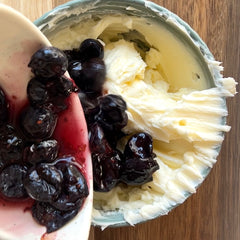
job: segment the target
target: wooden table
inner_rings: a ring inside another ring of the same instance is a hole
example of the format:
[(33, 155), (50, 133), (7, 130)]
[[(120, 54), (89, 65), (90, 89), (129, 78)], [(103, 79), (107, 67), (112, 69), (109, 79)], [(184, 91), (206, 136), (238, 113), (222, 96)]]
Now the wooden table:
[[(238, 143), (240, 143), (240, 125), (239, 94), (234, 98), (228, 100), (229, 115), (228, 122), (232, 127), (231, 132), (227, 134), (217, 163), (205, 181), (194, 195), (189, 198), (185, 203), (173, 210), (170, 214), (134, 227), (115, 228), (110, 228), (103, 231), (97, 228), (91, 228), (89, 240), (199, 240), (240, 240), (240, 153)], [(155, 0), (153, 1), (167, 8), (177, 14), (184, 20), (190, 24), (199, 34), (209, 47), (217, 60), (222, 61), (225, 68), (224, 75), (234, 77), (237, 81), (240, 77), (240, 0)], [(31, 20), (35, 20), (45, 12), (60, 4), (67, 2), (67, 0), (0, 0), (1, 3), (5, 3), (13, 7), (21, 12)]]

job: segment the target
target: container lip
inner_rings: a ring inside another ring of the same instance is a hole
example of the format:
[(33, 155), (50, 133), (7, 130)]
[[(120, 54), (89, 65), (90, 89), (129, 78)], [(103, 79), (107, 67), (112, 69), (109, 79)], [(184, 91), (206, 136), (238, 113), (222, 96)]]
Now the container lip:
[[(174, 13), (169, 10), (168, 9), (148, 0), (121, 0), (119, 4), (126, 4), (130, 7), (135, 7), (135, 6), (147, 8), (146, 9), (151, 12), (151, 17), (154, 13), (156, 18), (161, 18), (170, 19), (171, 21), (168, 20), (169, 24), (173, 25), (175, 24), (179, 24), (178, 26), (195, 42), (197, 41), (202, 49), (200, 49), (204, 55), (206, 55), (209, 59), (214, 60), (214, 58), (212, 54), (205, 43), (198, 34), (198, 33), (191, 28), (191, 26)], [(81, 4), (84, 6), (90, 5), (90, 9), (99, 4), (103, 3), (107, 5), (108, 4), (114, 5), (117, 1), (111, 0), (73, 0), (58, 6), (42, 15), (42, 16), (34, 21), (35, 25), (41, 28), (41, 25), (46, 24), (53, 16), (55, 14), (61, 15), (61, 13), (70, 8), (74, 8)], [(86, 7), (87, 11), (89, 9)]]
[[(189, 39), (198, 51), (201, 58), (205, 63), (207, 68), (209, 71), (208, 73), (209, 77), (212, 77), (213, 86), (220, 86), (218, 79), (222, 77), (219, 69), (215, 68), (210, 69), (206, 61), (215, 61), (213, 56), (207, 46), (203, 41), (199, 35), (184, 21), (174, 13), (167, 9), (155, 3), (150, 1), (140, 0), (122, 0), (118, 3), (122, 5), (126, 4), (130, 6), (128, 7), (135, 6), (144, 7), (147, 11), (152, 13), (155, 18), (161, 18), (173, 27), (181, 29), (182, 34), (185, 34), (187, 39)], [(74, 8), (77, 6), (81, 5), (88, 11), (91, 7), (95, 7), (99, 4), (104, 3), (102, 4), (115, 3), (115, 5), (117, 1), (111, 0), (73, 0), (61, 5), (46, 13), (34, 22), (40, 29), (44, 26), (50, 21), (54, 18), (54, 15), (60, 16), (62, 14), (67, 10)], [(123, 214), (119, 211), (108, 212), (100, 211), (101, 216), (92, 219), (92, 224), (96, 226), (107, 227), (112, 227), (129, 226), (130, 224), (125, 221)], [(205, 179), (211, 170), (212, 168), (206, 167), (202, 173), (203, 178)], [(165, 214), (173, 209), (181, 203), (175, 205), (170, 207)], [(164, 215), (160, 213), (151, 217), (151, 219)], [(186, 196), (185, 200), (192, 194), (186, 192)], [(195, 188), (196, 190), (202, 183), (196, 185)], [(140, 220), (141, 223), (148, 220)], [(223, 124), (226, 120), (223, 117)], [(218, 151), (220, 153), (220, 146)]]

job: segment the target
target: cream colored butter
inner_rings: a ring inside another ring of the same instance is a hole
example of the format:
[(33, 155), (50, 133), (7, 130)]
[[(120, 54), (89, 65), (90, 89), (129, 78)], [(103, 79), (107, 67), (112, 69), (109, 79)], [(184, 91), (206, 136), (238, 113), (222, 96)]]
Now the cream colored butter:
[[(93, 223), (95, 218), (101, 218), (101, 210), (118, 210), (123, 213), (125, 220), (130, 224), (149, 219), (161, 214), (165, 214), (173, 207), (183, 202), (189, 194), (194, 193), (196, 188), (203, 180), (207, 172), (214, 164), (218, 155), (218, 149), (224, 138), (222, 133), (230, 131), (230, 127), (223, 122), (223, 117), (228, 115), (223, 97), (234, 95), (236, 91), (235, 87), (236, 83), (232, 78), (225, 79), (220, 75), (217, 86), (212, 88), (201, 67), (196, 57), (191, 50), (166, 29), (140, 18), (132, 18), (125, 16), (107, 16), (97, 21), (90, 19), (80, 24), (63, 30), (49, 37), (53, 45), (63, 49), (77, 48), (85, 38), (100, 38), (105, 44), (105, 61), (107, 69), (107, 80), (104, 87), (108, 93), (119, 94), (127, 101), (129, 122), (124, 130), (127, 134), (139, 131), (146, 131), (152, 135), (154, 148), (160, 168), (153, 176), (153, 181), (138, 187), (130, 187), (120, 184), (108, 193), (94, 193)], [(149, 51), (143, 52), (132, 43), (123, 40), (119, 34), (134, 29), (145, 36), (145, 40), (151, 45)], [(221, 68), (217, 62), (206, 59), (210, 70), (219, 72)], [(105, 221), (105, 226), (112, 224)]]
[(119, 37), (118, 33), (127, 32), (130, 30), (137, 29), (139, 33), (145, 36), (147, 42), (148, 42), (155, 48), (159, 50), (153, 57), (161, 58), (162, 60), (159, 65), (154, 67), (159, 69), (164, 76), (166, 81), (170, 84), (171, 91), (184, 87), (199, 89), (204, 89), (210, 86), (208, 82), (204, 78), (204, 74), (199, 64), (197, 59), (193, 57), (191, 50), (186, 47), (183, 43), (178, 41), (171, 32), (164, 28), (159, 27), (156, 23), (148, 22), (144, 19), (134, 17), (122, 16), (106, 16), (99, 21), (95, 21), (92, 19), (87, 20), (78, 25), (72, 26), (61, 31), (48, 37), (52, 44), (62, 49), (77, 48), (82, 41), (87, 38), (101, 38), (107, 45), (110, 40), (115, 40)]

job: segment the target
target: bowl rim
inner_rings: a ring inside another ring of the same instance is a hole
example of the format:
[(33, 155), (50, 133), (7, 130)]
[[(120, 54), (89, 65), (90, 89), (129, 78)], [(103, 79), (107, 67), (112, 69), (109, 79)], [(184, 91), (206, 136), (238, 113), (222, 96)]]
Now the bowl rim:
[[(172, 27), (177, 28), (179, 32), (184, 35), (195, 48), (198, 53), (198, 55), (204, 62), (208, 70), (208, 75), (211, 79), (213, 87), (221, 86), (221, 82), (217, 80), (222, 77), (220, 71), (216, 68), (210, 69), (206, 61), (215, 61), (214, 57), (207, 46), (195, 30), (192, 29), (188, 23), (187, 23), (174, 13), (169, 10), (168, 9), (150, 1), (140, 0), (122, 0), (117, 3), (120, 4), (125, 4), (144, 7), (150, 12), (157, 18), (164, 20), (168, 24)], [(53, 14), (61, 15), (67, 10), (72, 9), (81, 5), (85, 5), (86, 9), (89, 4), (99, 4), (103, 3), (106, 4), (115, 2), (117, 1), (111, 0), (73, 0), (58, 6), (42, 15), (42, 16), (33, 22), (38, 27), (44, 32), (44, 28), (48, 27), (48, 23), (55, 15)], [(100, 211), (103, 215), (98, 218), (92, 219), (92, 224), (96, 226), (107, 227), (116, 227), (127, 226), (131, 225), (124, 218), (123, 214), (119, 211), (108, 212)], [(201, 185), (206, 178), (210, 172), (212, 168), (206, 166), (202, 173), (203, 181), (196, 185), (195, 188), (196, 189)], [(168, 213), (167, 212), (165, 214), (159, 213), (146, 220), (134, 223), (135, 224), (142, 223), (149, 220), (157, 218)], [(169, 212), (183, 202), (173, 205), (167, 210)], [(185, 200), (192, 195), (192, 193), (187, 193), (186, 191)], [(226, 117), (222, 117), (222, 123), (225, 124), (226, 122)], [(222, 97), (224, 101), (224, 108), (226, 108), (226, 104), (225, 97)], [(221, 144), (217, 149), (218, 155), (221, 149)]]

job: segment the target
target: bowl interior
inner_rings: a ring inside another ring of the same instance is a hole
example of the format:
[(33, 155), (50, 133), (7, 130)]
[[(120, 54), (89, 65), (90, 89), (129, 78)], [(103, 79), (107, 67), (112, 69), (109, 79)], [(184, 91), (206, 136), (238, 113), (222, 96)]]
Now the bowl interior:
[[(140, 0), (135, 0), (131, 1), (127, 0), (116, 1), (106, 0), (74, 0), (62, 5), (43, 15), (42, 17), (35, 21), (35, 23), (46, 36), (48, 37), (56, 33), (67, 26), (76, 24), (88, 18), (101, 18), (102, 16), (111, 14), (116, 15), (122, 14), (130, 16), (145, 18), (155, 22), (170, 31), (181, 41), (186, 45), (187, 45), (203, 70), (205, 78), (209, 80), (209, 87), (214, 87), (216, 84), (212, 74), (205, 59), (206, 58), (214, 60), (214, 59), (208, 48), (195, 31), (191, 29), (191, 27), (177, 16), (166, 9), (151, 2)], [(102, 211), (100, 215), (92, 220), (95, 225), (105, 226), (110, 225), (119, 226), (128, 225), (122, 213), (117, 211), (110, 211), (106, 212)], [(202, 174), (204, 178), (208, 175), (210, 168), (206, 167)], [(192, 194), (186, 193), (186, 198)], [(175, 205), (170, 208), (177, 207)]]

